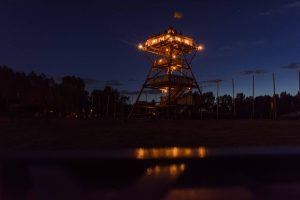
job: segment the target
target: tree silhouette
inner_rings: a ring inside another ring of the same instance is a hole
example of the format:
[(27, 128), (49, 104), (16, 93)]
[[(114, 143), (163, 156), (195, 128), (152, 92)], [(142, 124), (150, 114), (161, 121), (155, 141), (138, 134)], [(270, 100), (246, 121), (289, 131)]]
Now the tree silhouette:
[[(61, 83), (56, 83), (53, 78), (49, 78), (42, 74), (37, 74), (33, 72), (26, 74), (22, 72), (16, 72), (6, 66), (0, 66), (0, 115), (15, 117), (26, 117), (47, 116), (50, 112), (57, 116), (76, 117), (86, 118), (89, 117), (107, 117), (111, 118), (126, 117), (130, 109), (128, 103), (129, 97), (121, 95), (119, 91), (108, 86), (101, 90), (93, 90), (90, 95), (85, 89), (85, 84), (82, 78), (71, 76), (64, 76)], [(194, 105), (191, 107), (193, 116), (197, 117), (201, 112), (201, 117), (215, 117), (216, 111), (216, 99), (212, 91), (201, 94), (193, 93)], [(300, 111), (300, 93), (294, 96), (283, 91), (280, 95), (275, 95), (278, 116), (288, 116), (293, 113), (292, 117)], [(263, 96), (257, 96), (254, 101), (255, 105), (255, 113), (254, 118), (261, 119), (271, 119), (274, 113), (274, 100), (268, 95)], [(251, 119), (252, 97), (247, 97), (242, 93), (238, 93), (235, 98), (236, 116), (237, 119)], [(233, 113), (232, 97), (226, 94), (219, 97), (219, 110), (220, 118), (224, 118), (231, 117)]]

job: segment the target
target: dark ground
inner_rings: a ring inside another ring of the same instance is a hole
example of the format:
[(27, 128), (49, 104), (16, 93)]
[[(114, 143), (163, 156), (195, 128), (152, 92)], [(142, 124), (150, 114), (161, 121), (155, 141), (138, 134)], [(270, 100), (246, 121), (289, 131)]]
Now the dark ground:
[(1, 152), (59, 150), (88, 150), (108, 148), (147, 147), (178, 146), (205, 146), (212, 147), (262, 145), (300, 145), (300, 121), (295, 120), (285, 121), (273, 121), (269, 120), (261, 121), (222, 120), (218, 121), (183, 120), (179, 121), (173, 120), (168, 121), (164, 120), (142, 121), (144, 120), (128, 121), (92, 120), (16, 120), (15, 122), (5, 121), (0, 121), (0, 150)]

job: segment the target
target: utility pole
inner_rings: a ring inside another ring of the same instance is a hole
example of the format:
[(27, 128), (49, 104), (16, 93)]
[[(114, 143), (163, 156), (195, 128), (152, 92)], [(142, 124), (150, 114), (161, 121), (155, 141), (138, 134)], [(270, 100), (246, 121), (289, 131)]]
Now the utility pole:
[(107, 98), (107, 103), (106, 107), (107, 105), (106, 110), (106, 116), (108, 116), (109, 112), (109, 105), (110, 97), (108, 93)]
[(114, 119), (116, 119), (117, 103), (117, 96), (118, 95), (114, 94)]
[(215, 82), (217, 83), (217, 121), (219, 118), (219, 83), (220, 81)]
[(233, 117), (237, 116), (236, 115), (235, 102), (235, 85), (233, 77), (232, 80), (232, 99), (233, 113)]
[(273, 119), (275, 119), (276, 121), (277, 117), (277, 110), (276, 95), (276, 89), (275, 80), (275, 76), (274, 71), (272, 75), (273, 81)]

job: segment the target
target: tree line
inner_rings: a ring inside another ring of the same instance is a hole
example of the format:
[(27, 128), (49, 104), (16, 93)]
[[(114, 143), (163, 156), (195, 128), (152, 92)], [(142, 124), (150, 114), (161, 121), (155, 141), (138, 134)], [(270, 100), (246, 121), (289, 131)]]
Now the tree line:
[[(79, 77), (71, 76), (64, 76), (59, 83), (52, 78), (47, 77), (43, 74), (17, 72), (5, 66), (0, 66), (0, 116), (8, 116), (12, 118), (19, 117), (41, 117), (45, 116), (52, 117), (81, 118), (127, 118), (132, 106), (129, 102), (129, 97), (122, 95), (117, 89), (107, 86), (103, 89), (97, 89), (90, 92), (86, 90), (84, 80)], [(212, 91), (200, 94), (194, 93), (195, 104), (191, 109), (192, 116), (199, 118), (199, 116), (206, 119), (215, 118), (226, 118), (247, 119), (251, 118), (260, 119), (270, 119), (276, 116), (285, 118), (294, 117), (299, 117), (300, 105), (300, 94), (292, 95), (282, 91), (279, 95), (272, 96), (266, 95), (263, 96), (249, 97), (242, 93), (238, 93), (233, 100), (231, 96), (226, 94), (217, 98), (214, 95)]]
[(42, 74), (37, 74), (34, 72), (27, 74), (23, 72), (17, 72), (5, 66), (0, 66), (0, 115), (13, 117), (36, 117), (49, 116), (58, 117), (77, 118), (100, 117), (116, 117), (127, 110), (128, 110), (128, 97), (120, 95), (119, 91), (108, 86), (101, 90), (94, 90), (90, 93), (86, 90), (84, 81), (81, 78), (73, 76), (63, 76), (58, 84), (53, 78), (49, 78)]
[(300, 94), (294, 95), (294, 96), (286, 92), (282, 92), (278, 95), (272, 96), (267, 95), (254, 97), (250, 96), (246, 97), (244, 93), (237, 93), (234, 99), (232, 99), (232, 96), (226, 94), (217, 98), (216, 98), (212, 92), (207, 92), (202, 94), (202, 107), (204, 111), (204, 115), (209, 118), (216, 118), (217, 112), (219, 112), (219, 118), (228, 118), (249, 119), (253, 118), (255, 119), (290, 118), (299, 118), (300, 114)]

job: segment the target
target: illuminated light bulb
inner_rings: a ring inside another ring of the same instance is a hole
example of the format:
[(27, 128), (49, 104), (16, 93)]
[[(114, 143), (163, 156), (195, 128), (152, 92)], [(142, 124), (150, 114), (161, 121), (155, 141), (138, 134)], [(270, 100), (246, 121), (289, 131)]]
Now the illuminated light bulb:
[(170, 166), (169, 167), (169, 171), (172, 176), (178, 175), (178, 168), (175, 164)]
[(164, 88), (162, 88), (160, 89), (163, 94), (164, 94), (168, 92), (168, 90)]
[(166, 52), (170, 51), (168, 50), (170, 49), (166, 48)]
[(171, 56), (175, 59), (176, 57), (176, 55)]
[(160, 63), (164, 60), (161, 59), (159, 59), (159, 63)]
[(177, 69), (176, 66), (172, 66), (171, 68), (171, 72), (172, 74), (174, 70), (175, 71)]
[(138, 47), (138, 49), (142, 50), (143, 49), (143, 45), (141, 44), (139, 44)]
[(200, 51), (204, 49), (204, 47), (202, 45), (198, 45), (200, 46), (197, 46), (197, 50), (199, 50)]
[(185, 169), (185, 164), (180, 164), (180, 165), (179, 169), (180, 167), (180, 171), (184, 171)]
[(181, 38), (179, 37), (175, 37), (175, 40), (181, 42)]

